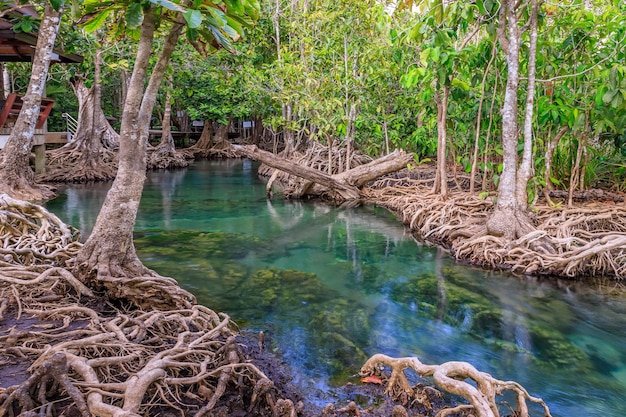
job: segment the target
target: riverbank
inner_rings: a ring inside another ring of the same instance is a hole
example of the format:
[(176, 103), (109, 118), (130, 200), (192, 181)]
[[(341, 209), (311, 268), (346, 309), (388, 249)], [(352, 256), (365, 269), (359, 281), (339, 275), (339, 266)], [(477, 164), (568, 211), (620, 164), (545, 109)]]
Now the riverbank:
[(535, 231), (514, 241), (506, 241), (501, 238), (487, 234), (485, 225), (495, 206), (497, 195), (493, 193), (474, 195), (467, 192), (458, 183), (452, 187), (449, 196), (445, 199), (433, 193), (430, 185), (432, 176), (429, 168), (418, 168), (411, 171), (405, 170), (369, 184), (362, 192), (366, 202), (386, 208), (396, 215), (419, 239), (447, 248), (456, 260), (492, 270), (510, 271), (514, 273), (530, 275), (562, 277), (573, 279), (580, 277), (602, 277), (620, 281), (626, 278), (626, 202), (602, 198), (603, 193), (598, 193), (598, 198), (579, 202), (570, 208), (563, 201), (551, 206), (541, 200), (531, 208)]
[[(0, 397), (0, 416), (24, 415), (113, 416), (294, 416), (347, 415), (388, 416), (401, 409), (385, 395), (380, 384), (350, 384), (337, 391), (341, 395), (324, 407), (306, 402), (307, 393), (297, 392), (291, 383), (290, 370), (278, 357), (264, 350), (264, 338), (252, 334), (242, 335), (228, 316), (195, 303), (194, 297), (171, 280), (154, 276), (130, 283), (128, 293), (124, 285), (113, 292), (112, 287), (94, 282), (83, 283), (73, 275), (73, 264), (80, 247), (77, 231), (40, 206), (1, 196), (0, 213), (5, 220), (2, 225), (4, 258), (0, 261)], [(450, 402), (441, 400), (437, 390), (429, 391), (433, 397), (427, 408), (424, 404), (406, 405), (412, 416), (444, 407)], [(138, 285), (144, 290), (139, 296), (131, 289)], [(349, 403), (354, 400), (361, 402), (357, 408)], [(178, 305), (167, 306), (178, 298)]]
[[(340, 211), (347, 216), (350, 211), (338, 210), (334, 210), (323, 205), (316, 205), (317, 211), (315, 217), (303, 216), (301, 204), (297, 203), (293, 204), (289, 203), (285, 205), (290, 209), (286, 212), (281, 210), (282, 203), (278, 202), (269, 203), (265, 201), (264, 194), (261, 189), (256, 199), (263, 200), (263, 207), (270, 210), (272, 214), (271, 219), (261, 220), (259, 207), (249, 209), (254, 212), (253, 217), (246, 217), (242, 218), (234, 216), (235, 211), (239, 214), (242, 206), (248, 206), (248, 204), (233, 198), (231, 193), (224, 201), (211, 192), (215, 189), (215, 184), (204, 188), (208, 192), (210, 188), (211, 193), (203, 196), (197, 200), (190, 200), (188, 196), (181, 195), (180, 193), (172, 194), (175, 187), (173, 180), (175, 176), (180, 180), (178, 173), (161, 176), (156, 176), (162, 180), (155, 179), (153, 184), (159, 184), (157, 188), (151, 191), (158, 195), (157, 199), (159, 210), (163, 210), (163, 214), (167, 216), (164, 221), (168, 224), (179, 224), (177, 218), (168, 216), (166, 209), (172, 209), (172, 211), (178, 213), (184, 219), (191, 219), (197, 227), (199, 218), (189, 216), (189, 212), (180, 213), (182, 207), (176, 204), (176, 199), (180, 200), (184, 200), (184, 206), (189, 206), (190, 211), (196, 211), (208, 204), (214, 204), (219, 207), (228, 209), (227, 220), (229, 224), (248, 223), (247, 219), (254, 218), (255, 222), (251, 223), (255, 229), (271, 224), (280, 225), (281, 227), (288, 227), (290, 231), (289, 234), (299, 236), (294, 245), (288, 245), (287, 252), (299, 252), (302, 244), (297, 241), (303, 239), (307, 241), (307, 246), (316, 246), (317, 244), (312, 237), (312, 232), (324, 227), (327, 223), (318, 221), (327, 218), (329, 210), (334, 211)], [(233, 245), (237, 246), (241, 241), (233, 238), (239, 235), (234, 235), (223, 236), (227, 240), (223, 242), (220, 238), (216, 239), (216, 235), (211, 235), (211, 233), (203, 233), (207, 230), (214, 230), (215, 224), (211, 223), (211, 225), (203, 224), (199, 227), (197, 234), (186, 232), (177, 239), (175, 234), (159, 232), (164, 236), (156, 243), (160, 250), (153, 253), (144, 253), (146, 260), (162, 259), (170, 256), (175, 252), (183, 258), (177, 258), (179, 263), (183, 259), (187, 259), (193, 252), (187, 251), (181, 246), (182, 242), (188, 242), (193, 247), (198, 248), (199, 246), (224, 250), (226, 249), (224, 242), (230, 242), (226, 246)], [(349, 326), (338, 326), (337, 319), (340, 325), (342, 320), (349, 320), (346, 324), (353, 323), (359, 324), (364, 322), (349, 319), (349, 317), (357, 317), (364, 312), (362, 305), (353, 301), (347, 306), (345, 315), (343, 306), (325, 303), (325, 309), (329, 309), (328, 313), (320, 316), (306, 315), (311, 318), (317, 317), (318, 326), (322, 326), (324, 332), (333, 337), (343, 337), (342, 340), (346, 340), (345, 336), (352, 341), (351, 346), (354, 342), (360, 346), (365, 346), (368, 342), (361, 339), (354, 334), (350, 334), (345, 330), (349, 330)], [(215, 292), (215, 284), (210, 284), (206, 282), (207, 274), (215, 273), (209, 271), (216, 271), (221, 280), (227, 280), (228, 284), (227, 287), (238, 282), (238, 287), (240, 291), (243, 285), (247, 286), (237, 273), (240, 269), (237, 269), (230, 272), (220, 269), (218, 261), (212, 261), (205, 268), (200, 271), (201, 281), (189, 281), (187, 276), (181, 275), (181, 270), (192, 272), (182, 264), (181, 269), (177, 272), (165, 269), (167, 275), (175, 277), (182, 278), (185, 283), (184, 288), (195, 288), (199, 294), (206, 292)], [(428, 306), (425, 304), (432, 304), (438, 301), (430, 298), (416, 298), (420, 294), (424, 294), (424, 290), (431, 290), (430, 285), (438, 281), (426, 275), (412, 277), (408, 282), (391, 282), (393, 288), (398, 284), (397, 289), (408, 296), (398, 300), (399, 305), (410, 306), (413, 302), (418, 303), (420, 310), (420, 314), (413, 312), (411, 316), (423, 315), (429, 311), (421, 309)], [(302, 293), (305, 293), (314, 288), (310, 286), (315, 284), (315, 288), (322, 283), (310, 274), (296, 274), (291, 279), (297, 280), (299, 287), (305, 292), (289, 293), (285, 287), (277, 287), (274, 281), (276, 277), (282, 284), (288, 276), (281, 274), (270, 275), (271, 281), (270, 286), (262, 288), (268, 288), (272, 294), (267, 294), (275, 298), (269, 298), (274, 305), (283, 304), (288, 307), (293, 305), (290, 300), (295, 294), (298, 304)], [(356, 228), (354, 222), (349, 222), (351, 223), (342, 234), (345, 236), (334, 242), (324, 232), (323, 242), (327, 243), (322, 246), (330, 250), (329, 257), (319, 258), (315, 258), (318, 262), (322, 259), (325, 261), (331, 261), (335, 258), (340, 261), (349, 254), (344, 250), (343, 243), (351, 245), (350, 242), (355, 242), (363, 241), (363, 236), (354, 234)], [(452, 309), (457, 301), (456, 297), (460, 295), (464, 303), (469, 302), (476, 301), (476, 298), (464, 293), (458, 293), (455, 287), (467, 289), (467, 283), (456, 282), (457, 278), (455, 274), (445, 269), (441, 269), (436, 273), (441, 273), (446, 282), (446, 298), (453, 304), (449, 304), (449, 314), (454, 315), (466, 310), (463, 309), (458, 311)], [(252, 395), (247, 393), (248, 397), (241, 397), (241, 389), (229, 390), (225, 392), (223, 397), (226, 402), (227, 396), (234, 406), (239, 401), (238, 411), (233, 411), (234, 415), (245, 413), (249, 403), (245, 404), (244, 408), (241, 407), (242, 398), (246, 398), (248, 402)], [(370, 389), (374, 392), (380, 393), (383, 389), (378, 385), (360, 385), (357, 378), (355, 383), (348, 389), (352, 390), (353, 397), (346, 396), (345, 399), (353, 398), (358, 399), (364, 397), (363, 389)], [(232, 178), (233, 171), (246, 170), (250, 169), (249, 164), (243, 164), (239, 163), (234, 164), (228, 171), (216, 173), (214, 167), (211, 171), (219, 177), (232, 186)], [(495, 311), (490, 307), (472, 304), (472, 312), (481, 314), (490, 313), (489, 317), (495, 317), (494, 324), (507, 317), (504, 312)], [(245, 240), (249, 243), (243, 248), (244, 252), (251, 252), (257, 256), (266, 251), (266, 248), (260, 249), (264, 244), (255, 238), (251, 240), (248, 234)], [(375, 270), (371, 270), (372, 265), (364, 259), (359, 259), (348, 256), (345, 260), (349, 260), (352, 265), (352, 259), (358, 262), (356, 265), (360, 271), (360, 266), (367, 268), (366, 271), (375, 272)], [(393, 312), (388, 309), (381, 309), (379, 319), (395, 320)], [(363, 276), (364, 284), (367, 284), (370, 291), (373, 290), (373, 285), (378, 284), (370, 280), (376, 276), (368, 273)], [(563, 357), (562, 353), (576, 353), (573, 346), (569, 348), (572, 352), (564, 352), (562, 344), (555, 347), (555, 351), (558, 347), (559, 358), (562, 364)], [(153, 228), (163, 226), (155, 226), (155, 223), (146, 219), (139, 217), (139, 224)], [(429, 344), (422, 340), (414, 342), (410, 344), (417, 349), (422, 350)], [(533, 338), (535, 334), (544, 333), (544, 329), (539, 329), (532, 325), (527, 328)], [(320, 344), (328, 344), (328, 340), (333, 340), (325, 335), (322, 340), (309, 340), (309, 343)], [(199, 258), (190, 258), (185, 265), (200, 264), (204, 265)], [(412, 257), (421, 256), (421, 250), (417, 247), (413, 246), (411, 250)], [(419, 324), (419, 320), (412, 320), (411, 322), (415, 327), (408, 326), (404, 331), (410, 331), (418, 328)], [(252, 339), (252, 343), (247, 342), (239, 343), (238, 346), (245, 345), (249, 347), (254, 347), (258, 342)], [(358, 368), (363, 362), (357, 361), (357, 364), (351, 364), (350, 368), (353, 372), (357, 372)], [(98, 319), (99, 325), (106, 322), (111, 316), (111, 312), (105, 313), (105, 319)], [(343, 408), (347, 405), (346, 401), (337, 401), (335, 408), (339, 409)], [(205, 218), (209, 218), (220, 217), (213, 214), (204, 213), (198, 216)], [(389, 217), (388, 222), (398, 229), (402, 234), (402, 227), (396, 226), (394, 220)], [(332, 219), (328, 219), (328, 225), (336, 230), (337, 224)], [(233, 304), (227, 308), (223, 306), (219, 308), (223, 310), (234, 311), (235, 305)], [(248, 288), (251, 292), (255, 289), (257, 295), (260, 291), (260, 286)], [(240, 265), (241, 261), (237, 260), (230, 264), (227, 269), (232, 270), (232, 266), (236, 263)], [(277, 247), (270, 253), (277, 254), (283, 251)], [(128, 313), (128, 306), (125, 306), (120, 317)], [(241, 237), (246, 236), (246, 232), (238, 229), (235, 233), (241, 233)], [(387, 238), (387, 244), (396, 238), (390, 235)], [(512, 355), (515, 357), (525, 357), (527, 353), (520, 352), (520, 355)], [(372, 395), (373, 401), (378, 402), (380, 397), (376, 395)], [(363, 250), (370, 251), (369, 246), (357, 249), (357, 251)], [(397, 336), (386, 332), (387, 339)], [(563, 321), (563, 310), (559, 309), (559, 316)], [(465, 357), (457, 352), (453, 357), (458, 358)], [(240, 358), (246, 358), (245, 361), (249, 360), (244, 353), (240, 353)], [(197, 195), (197, 183), (194, 187), (193, 196)], [(508, 311), (511, 307), (509, 302), (503, 309)], [(449, 325), (446, 318), (443, 318), (442, 325)], [(270, 368), (280, 368), (280, 358), (277, 366), (271, 365)], [(159, 268), (156, 264), (152, 267), (157, 270), (162, 271), (159, 263)], [(205, 305), (217, 306), (212, 302), (204, 302)], [(511, 378), (515, 378), (522, 373), (513, 373)], [(367, 412), (379, 412), (380, 409), (376, 408)], [(205, 283), (206, 287), (197, 287), (201, 282)], [(495, 331), (498, 326), (493, 325), (489, 328)], [(554, 335), (549, 332), (550, 340), (554, 340)], [(527, 385), (532, 388), (537, 390), (537, 385)], [(83, 209), (80, 209), (81, 217), (85, 214)], [(189, 227), (189, 223), (185, 222), (183, 228)], [(288, 375), (290, 370), (286, 367), (283, 367)], [(84, 322), (89, 319), (83, 316), (81, 320)], [(76, 201), (73, 200), (72, 206), (76, 208)], [(277, 242), (273, 240), (272, 246), (277, 246)], [(94, 196), (90, 194), (89, 201), (93, 200)], [(438, 332), (437, 339), (444, 335)], [(284, 379), (289, 386), (289, 377)], [(269, 372), (262, 370), (264, 374), (269, 376)], [(43, 295), (35, 298), (40, 299), (47, 296)], [(540, 300), (542, 305), (548, 300)], [(554, 311), (551, 303), (549, 311)], [(503, 375), (499, 371), (493, 375)], [(265, 294), (261, 299), (268, 300)], [(370, 219), (365, 221), (372, 224), (372, 220)], [(330, 249), (336, 245), (339, 246), (335, 249)], [(340, 277), (331, 274), (335, 279)], [(346, 314), (349, 307), (350, 315)], [(144, 246), (146, 242), (144, 240), (141, 246)], [(377, 322), (377, 327), (380, 327), (380, 322)], [(258, 275), (257, 278), (262, 276), (266, 277), (266, 275)], [(474, 323), (480, 325), (479, 320)], [(503, 323), (502, 330), (506, 330)], [(132, 326), (126, 328), (132, 333), (130, 330)], [(374, 337), (377, 333), (370, 333)], [(465, 340), (465, 347), (469, 341)], [(449, 347), (455, 345), (450, 342)], [(387, 267), (381, 266), (384, 271)], [(220, 292), (216, 295), (221, 298)], [(224, 258), (224, 253), (219, 257)], [(224, 339), (220, 342), (223, 346)], [(381, 213), (384, 210), (376, 210)], [(150, 235), (156, 235), (156, 233), (150, 233)], [(350, 276), (354, 279), (358, 276)], [(534, 305), (537, 309), (540, 305)], [(192, 411), (198, 409), (189, 408)], [(401, 297), (400, 293), (395, 296)], [(224, 335), (227, 339), (229, 334)], [(306, 372), (305, 366), (302, 371)], [(206, 288), (206, 290), (198, 289), (200, 288)], [(383, 239), (383, 249), (385, 247)], [(241, 247), (237, 253), (241, 252)], [(188, 272), (182, 272), (182, 274), (186, 274)], [(310, 302), (313, 300), (306, 298)], [(321, 336), (321, 331), (317, 336)], [(346, 352), (351, 351), (346, 348)], [(343, 359), (348, 359), (344, 355)], [(256, 367), (260, 369), (257, 365), (253, 363)], [(243, 381), (248, 381), (244, 377)], [(171, 310), (164, 309), (166, 312)], [(366, 412), (363, 408), (362, 413)], [(241, 291), (238, 292), (241, 297)], [(48, 294), (50, 297), (54, 294)], [(354, 353), (351, 358), (354, 359)], [(348, 231), (347, 235), (343, 234)], [(150, 194), (149, 190), (146, 194)], [(320, 276), (324, 276), (323, 272)], [(250, 280), (254, 280), (253, 276)], [(513, 325), (516, 323), (508, 323)], [(485, 365), (481, 363), (481, 367)], [(348, 253), (353, 253), (352, 250)], [(566, 316), (569, 313), (565, 312)], [(328, 325), (323, 324), (328, 322)], [(236, 330), (232, 327), (231, 330)], [(561, 341), (566, 343), (566, 340)], [(317, 407), (318, 412), (320, 407)], [(500, 283), (497, 284), (499, 288)], [(164, 196), (168, 197), (167, 200)], [(249, 194), (249, 191), (245, 193)]]

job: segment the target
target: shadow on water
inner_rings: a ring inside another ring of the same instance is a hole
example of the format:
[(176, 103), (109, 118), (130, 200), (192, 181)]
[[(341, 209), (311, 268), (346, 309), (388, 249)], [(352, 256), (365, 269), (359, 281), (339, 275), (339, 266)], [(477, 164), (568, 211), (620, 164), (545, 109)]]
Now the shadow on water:
[[(514, 379), (548, 402), (555, 416), (626, 416), (626, 331), (626, 298), (622, 292), (601, 291), (568, 281), (543, 281), (483, 271), (454, 264), (445, 253), (417, 243), (391, 215), (378, 208), (366, 207), (344, 210), (317, 203), (266, 200), (264, 185), (255, 175), (257, 165), (246, 161), (198, 162), (187, 170), (149, 173), (137, 221), (135, 245), (145, 264), (164, 275), (175, 277), (204, 304), (229, 314), (240, 326), (266, 333), (271, 345), (293, 369), (295, 383), (311, 394), (311, 400), (322, 402), (335, 395), (334, 387), (349, 381), (369, 355), (380, 352), (395, 356), (417, 355), (428, 364), (462, 359), (501, 379)], [(91, 230), (107, 187), (68, 187), (47, 207), (86, 234)]]

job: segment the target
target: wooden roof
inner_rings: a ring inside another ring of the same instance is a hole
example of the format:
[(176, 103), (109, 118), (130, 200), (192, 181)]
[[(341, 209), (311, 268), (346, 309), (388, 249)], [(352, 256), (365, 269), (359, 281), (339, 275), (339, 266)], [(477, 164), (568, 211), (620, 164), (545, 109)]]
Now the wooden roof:
[[(40, 16), (33, 7), (23, 7), (12, 11), (0, 18), (0, 62), (31, 62), (35, 49), (37, 41), (37, 33), (26, 33), (13, 31), (13, 24), (12, 19), (23, 15), (35, 17)], [(83, 58), (78, 55), (65, 53), (59, 49), (55, 48), (53, 52), (52, 62), (73, 63), (82, 62)]]

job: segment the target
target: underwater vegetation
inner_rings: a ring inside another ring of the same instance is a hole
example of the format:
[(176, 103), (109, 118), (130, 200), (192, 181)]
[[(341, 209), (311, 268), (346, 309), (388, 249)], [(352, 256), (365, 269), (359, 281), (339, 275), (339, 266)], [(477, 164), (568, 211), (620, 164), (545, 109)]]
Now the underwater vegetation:
[[(491, 293), (464, 277), (459, 272), (449, 268), (444, 268), (437, 273), (428, 273), (415, 276), (404, 282), (391, 283), (390, 298), (403, 306), (412, 306), (419, 316), (431, 320), (437, 320), (460, 329), (471, 336), (495, 348), (519, 354), (527, 354), (531, 359), (548, 368), (568, 368), (583, 372), (593, 366), (588, 356), (574, 343), (548, 323), (526, 320), (533, 306), (516, 302), (512, 294), (509, 300), (503, 299), (503, 294)], [(562, 321), (570, 316), (564, 307), (563, 312), (552, 310), (552, 316)]]

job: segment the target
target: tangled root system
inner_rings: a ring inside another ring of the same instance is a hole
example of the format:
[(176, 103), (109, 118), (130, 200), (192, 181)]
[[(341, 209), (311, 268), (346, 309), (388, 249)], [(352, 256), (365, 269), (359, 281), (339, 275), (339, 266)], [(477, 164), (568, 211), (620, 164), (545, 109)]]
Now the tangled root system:
[[(180, 415), (207, 416), (217, 406), (227, 390), (238, 391), (250, 415), (291, 415), (294, 407), (290, 400), (276, 400), (272, 382), (253, 364), (243, 359), (235, 335), (236, 327), (228, 316), (199, 305), (172, 310), (138, 305), (122, 294), (98, 293), (84, 283), (67, 268), (82, 245), (77, 241), (77, 233), (43, 208), (36, 205), (15, 200), (3, 195), (0, 199), (1, 232), (5, 243), (0, 270), (0, 367), (9, 364), (15, 369), (10, 379), (3, 377), (0, 386), (0, 416), (58, 415), (65, 414), (103, 417), (160, 415), (165, 409)], [(140, 291), (159, 294), (161, 282), (157, 280), (144, 285)]]
[(385, 207), (394, 212), (423, 239), (448, 247), (457, 259), (493, 269), (503, 269), (526, 274), (545, 274), (568, 277), (583, 276), (605, 276), (621, 279), (626, 276), (626, 208), (622, 205), (589, 202), (572, 208), (554, 207), (544, 204), (537, 204), (530, 216), (534, 226), (533, 231), (511, 241), (487, 233), (485, 225), (494, 210), (493, 195), (483, 199), (458, 189), (451, 192), (446, 200), (431, 192), (429, 179), (412, 179), (404, 177), (379, 179), (363, 192), (368, 201)]

